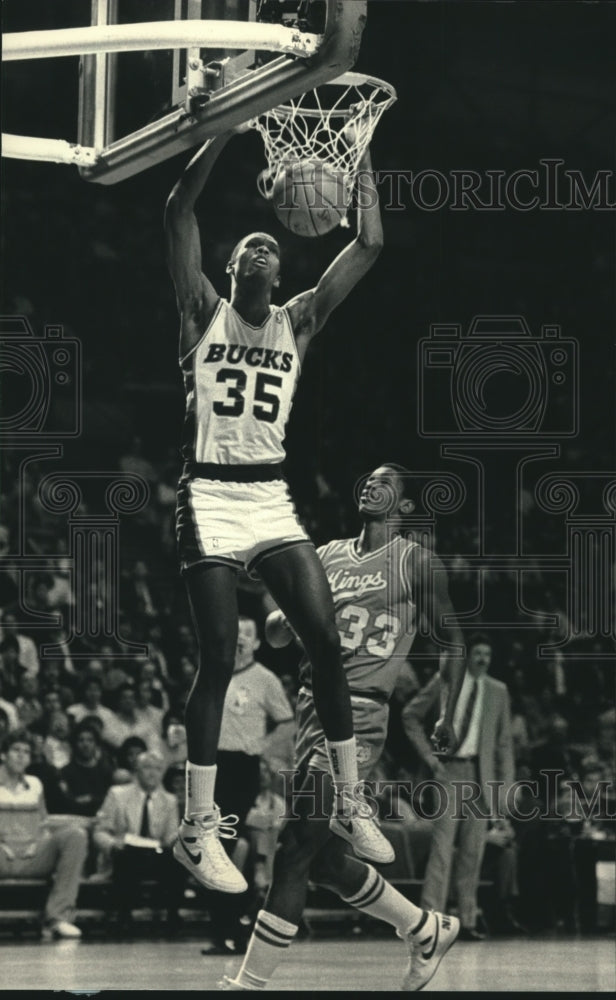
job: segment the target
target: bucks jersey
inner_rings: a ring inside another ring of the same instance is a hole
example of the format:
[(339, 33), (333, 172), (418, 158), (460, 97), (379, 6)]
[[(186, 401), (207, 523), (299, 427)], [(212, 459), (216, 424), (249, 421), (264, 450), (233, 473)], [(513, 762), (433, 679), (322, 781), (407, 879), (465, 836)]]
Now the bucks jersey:
[[(415, 608), (409, 580), (408, 557), (417, 544), (397, 536), (375, 551), (360, 555), (356, 547), (357, 539), (335, 540), (318, 549), (333, 595), (337, 625), (341, 640), (343, 663), (351, 692), (388, 700), (392, 692), (400, 669), (411, 647), (415, 632)], [(305, 658), (300, 667), (302, 681), (310, 683), (309, 666)]]
[(180, 361), (186, 392), (186, 410), (182, 454), (189, 463), (213, 463), (221, 465), (272, 464), (282, 461), (285, 456), (283, 445), (286, 427), (299, 374), (299, 360), (289, 316), (284, 308), (271, 306), (269, 316), (260, 327), (255, 327), (244, 321), (228, 301), (220, 299), (213, 318), (198, 344)]

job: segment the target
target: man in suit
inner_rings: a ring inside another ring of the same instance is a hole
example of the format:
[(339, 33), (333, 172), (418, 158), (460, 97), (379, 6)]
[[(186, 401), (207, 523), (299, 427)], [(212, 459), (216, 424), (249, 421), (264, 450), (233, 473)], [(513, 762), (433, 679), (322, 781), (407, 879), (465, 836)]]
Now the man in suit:
[[(426, 735), (425, 726), (432, 714), (438, 715), (441, 695), (438, 673), (405, 707), (402, 717), (406, 735), (443, 789), (441, 801), (447, 804), (442, 815), (434, 820), (431, 847), (421, 899), (422, 908), (442, 911), (446, 910), (454, 851), (457, 836), (456, 878), (460, 921), (460, 939), (479, 940), (484, 936), (476, 929), (477, 913), (477, 893), (488, 825), (488, 817), (498, 808), (503, 811), (506, 791), (514, 782), (514, 758), (508, 692), (504, 684), (487, 675), (492, 656), (492, 644), (486, 635), (476, 634), (469, 639), (467, 667), (454, 715), (454, 728), (459, 742), (454, 756), (437, 757)], [(461, 805), (461, 786), (454, 783), (465, 783), (465, 798), (469, 800), (471, 783), (477, 786), (479, 794), (473, 806)], [(503, 782), (496, 795), (488, 782)]]
[(179, 812), (177, 798), (162, 787), (164, 763), (158, 752), (142, 752), (138, 757), (135, 782), (111, 787), (96, 818), (92, 842), (112, 861), (113, 875), (113, 894), (120, 929), (127, 930), (131, 927), (131, 910), (136, 901), (139, 882), (144, 879), (156, 880), (160, 901), (167, 910), (167, 928), (174, 934), (179, 923), (178, 910), (183, 894), (183, 883), (177, 876), (177, 868), (173, 863), (171, 848), (176, 838)]

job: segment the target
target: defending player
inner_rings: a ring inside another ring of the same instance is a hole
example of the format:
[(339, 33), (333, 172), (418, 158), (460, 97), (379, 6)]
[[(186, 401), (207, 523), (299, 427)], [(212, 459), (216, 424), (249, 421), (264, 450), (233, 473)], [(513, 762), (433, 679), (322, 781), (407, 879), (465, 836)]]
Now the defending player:
[[(360, 775), (365, 778), (381, 754), (387, 730), (389, 700), (399, 671), (411, 646), (418, 617), (426, 614), (436, 635), (450, 646), (439, 662), (443, 694), (442, 714), (432, 738), (445, 753), (454, 752), (453, 714), (464, 673), (464, 659), (455, 651), (464, 649), (462, 635), (457, 625), (441, 626), (444, 616), (453, 616), (441, 560), (416, 543), (392, 533), (391, 514), (410, 514), (415, 504), (404, 494), (408, 480), (400, 466), (382, 465), (369, 476), (358, 502), (364, 525), (358, 538), (332, 541), (318, 550), (333, 591), (353, 709), (354, 727), (361, 753)], [(265, 989), (286, 948), (293, 941), (305, 906), (308, 879), (335, 891), (345, 902), (393, 925), (409, 949), (410, 965), (401, 988), (418, 991), (432, 978), (441, 959), (458, 935), (458, 919), (417, 907), (386, 882), (373, 867), (351, 856), (342, 840), (331, 836), (328, 822), (317, 816), (327, 815), (333, 792), (329, 775), (322, 774), (322, 783), (310, 771), (327, 771), (323, 733), (318, 724), (305, 657), (299, 669), (303, 684), (297, 704), (297, 766), (303, 781), (301, 788), (314, 794), (294, 797), (294, 810), (299, 819), (289, 819), (281, 835), (274, 865), (273, 881), (263, 910), (259, 912), (244, 962), (236, 980), (225, 977), (218, 987), (229, 990)], [(266, 635), (273, 646), (287, 645), (293, 634), (280, 610), (268, 617)], [(323, 788), (323, 803), (318, 796)]]
[[(202, 270), (200, 239), (194, 204), (231, 132), (207, 142), (189, 164), (167, 201), (165, 220), (168, 260), (181, 317), (180, 356), (187, 399), (182, 452), (185, 464), (178, 491), (177, 532), (180, 558), (199, 644), (199, 669), (185, 709), (188, 750), (186, 812), (173, 853), (204, 886), (230, 892), (242, 892), (247, 885), (224, 851), (218, 838), (235, 834), (214, 804), (215, 763), (223, 704), (234, 663), (238, 616), (236, 578), (239, 567), (258, 573), (304, 643), (311, 663), (314, 701), (325, 735), (337, 792), (336, 809), (342, 808), (343, 790), (357, 784), (357, 767), (350, 701), (342, 663), (331, 592), (315, 550), (297, 518), (282, 471), (284, 434), (301, 365), (310, 341), (375, 260), (382, 246), (382, 227), (368, 150), (360, 163), (358, 229), (356, 238), (341, 252), (314, 287), (280, 307), (271, 304), (272, 291), (280, 285), (280, 251), (277, 241), (263, 232), (246, 236), (236, 247), (226, 269), (231, 278), (230, 302), (220, 297)], [(353, 831), (359, 848), (376, 860), (392, 860), (393, 850), (372, 820), (357, 816)]]

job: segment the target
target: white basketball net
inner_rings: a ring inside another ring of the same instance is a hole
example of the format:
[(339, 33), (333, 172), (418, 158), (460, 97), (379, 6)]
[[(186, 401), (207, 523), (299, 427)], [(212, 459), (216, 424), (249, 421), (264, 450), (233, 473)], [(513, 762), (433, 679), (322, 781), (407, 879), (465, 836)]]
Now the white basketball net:
[(394, 88), (386, 82), (354, 73), (347, 73), (326, 85), (308, 92), (266, 112), (250, 122), (250, 126), (258, 130), (263, 138), (268, 166), (258, 177), (257, 186), (264, 198), (270, 199), (279, 173), (287, 164), (305, 161), (322, 161), (343, 176), (349, 201), (361, 158), (384, 111), (397, 100)]

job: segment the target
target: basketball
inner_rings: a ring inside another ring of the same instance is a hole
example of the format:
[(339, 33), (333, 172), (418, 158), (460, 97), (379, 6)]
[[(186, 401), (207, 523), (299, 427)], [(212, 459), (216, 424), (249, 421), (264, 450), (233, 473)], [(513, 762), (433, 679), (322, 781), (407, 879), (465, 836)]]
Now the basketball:
[(343, 173), (335, 170), (323, 161), (305, 160), (288, 164), (281, 169), (276, 179), (272, 193), (273, 206), (279, 220), (288, 229), (302, 237), (312, 237), (324, 235), (339, 225), (346, 216), (350, 199)]

